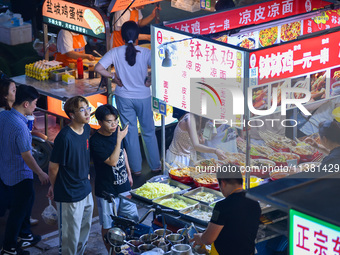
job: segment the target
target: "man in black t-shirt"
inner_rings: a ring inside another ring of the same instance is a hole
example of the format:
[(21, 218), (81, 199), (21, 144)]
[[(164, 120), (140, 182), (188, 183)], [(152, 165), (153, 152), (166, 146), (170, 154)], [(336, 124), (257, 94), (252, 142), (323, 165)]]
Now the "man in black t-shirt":
[(212, 244), (211, 255), (250, 255), (254, 254), (255, 248), (255, 239), (257, 234), (261, 212), (259, 203), (250, 199), (245, 197), (245, 193), (243, 189), (243, 179), (239, 167), (232, 165), (223, 165), (217, 172), (217, 177), (219, 182), (220, 190), (226, 198), (215, 205), (211, 219), (205, 232), (199, 234), (195, 234), (193, 239), (190, 241), (195, 241), (195, 245), (208, 244)]
[[(138, 213), (136, 205), (124, 199), (119, 199), (117, 195), (121, 194), (125, 195), (125, 193), (130, 191), (133, 184), (131, 173), (129, 166), (125, 149), (122, 142), (128, 131), (128, 126), (122, 131), (118, 125), (119, 121), (118, 119), (119, 113), (113, 106), (106, 104), (97, 108), (95, 115), (101, 127), (90, 139), (90, 149), (96, 173), (95, 184), (95, 194), (97, 201), (100, 223), (102, 226), (103, 241), (107, 233), (108, 229), (112, 227), (112, 220), (110, 215), (113, 215), (113, 205), (104, 200), (103, 191), (110, 193), (116, 196), (115, 200), (117, 208), (118, 215), (123, 216), (138, 221)], [(104, 241), (107, 248), (109, 250), (108, 244)]]
[(49, 169), (49, 174), (51, 185), (48, 192), (48, 197), (55, 200), (57, 205), (58, 219), (58, 224), (60, 236), (59, 250), (60, 254), (83, 254), (85, 250), (90, 231), (92, 221), (93, 205), (93, 199), (91, 191), (91, 186), (89, 178), (90, 162), (89, 140), (90, 130), (89, 122), (91, 109), (87, 100), (81, 96), (76, 96), (67, 100), (64, 106), (65, 112), (71, 120), (71, 123), (63, 128), (58, 134), (54, 142), (54, 145), (50, 160)]

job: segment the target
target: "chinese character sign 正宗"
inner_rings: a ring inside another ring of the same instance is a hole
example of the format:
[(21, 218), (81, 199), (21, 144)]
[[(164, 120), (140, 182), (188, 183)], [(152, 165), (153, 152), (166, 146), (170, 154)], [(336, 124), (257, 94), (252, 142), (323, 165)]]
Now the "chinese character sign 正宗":
[(289, 242), (289, 255), (308, 255), (315, 254), (319, 255), (334, 254), (340, 254), (340, 227), (319, 219), (313, 217), (309, 215), (299, 212), (295, 210), (291, 209), (290, 212)]

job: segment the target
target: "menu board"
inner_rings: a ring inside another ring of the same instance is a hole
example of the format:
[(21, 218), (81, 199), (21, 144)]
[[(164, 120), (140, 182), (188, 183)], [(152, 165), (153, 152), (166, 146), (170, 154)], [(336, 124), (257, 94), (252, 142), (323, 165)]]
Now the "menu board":
[[(234, 120), (241, 117), (230, 110), (232, 106), (232, 100), (227, 100), (228, 92), (224, 90), (229, 85), (239, 92), (243, 94), (243, 66), (244, 52), (206, 40), (196, 39), (184, 34), (164, 28), (153, 26), (153, 39), (152, 43), (153, 65), (153, 87), (152, 91), (154, 97), (164, 101), (168, 104), (186, 111), (213, 119), (234, 119)], [(206, 111), (202, 111), (205, 100), (207, 100), (207, 107)], [(212, 103), (211, 109), (209, 102)]]
[(319, 0), (275, 0), (258, 4), (232, 9), (203, 16), (181, 21), (165, 24), (165, 26), (194, 34), (202, 34), (200, 35), (212, 34), (245, 26), (260, 24), (267, 22), (284, 18), (303, 13), (309, 12), (316, 9), (319, 9), (331, 4), (331, 2)]
[[(302, 40), (301, 40), (270, 48), (258, 50), (250, 53), (249, 70), (250, 84), (253, 92), (253, 104), (256, 109), (268, 109), (273, 99), (273, 87), (278, 89), (278, 97), (281, 97), (282, 88), (302, 88), (311, 92), (311, 99), (306, 103), (310, 103), (340, 95), (340, 31), (316, 37)], [(300, 99), (306, 96), (302, 93), (290, 93), (286, 98)]]
[(105, 23), (100, 13), (96, 9), (62, 0), (45, 0), (42, 10), (43, 18), (44, 23), (62, 28), (76, 33), (80, 33), (86, 35), (104, 40), (105, 38)]

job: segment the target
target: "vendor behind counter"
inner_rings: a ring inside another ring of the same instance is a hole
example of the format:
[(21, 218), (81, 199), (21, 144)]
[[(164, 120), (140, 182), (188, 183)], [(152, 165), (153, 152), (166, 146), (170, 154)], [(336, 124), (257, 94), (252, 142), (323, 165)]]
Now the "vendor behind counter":
[(63, 66), (67, 66), (71, 63), (75, 63), (76, 65), (78, 58), (87, 59), (91, 61), (95, 60), (95, 57), (93, 55), (85, 53), (85, 46), (87, 43), (85, 38), (83, 35), (74, 33), (69, 31), (63, 29), (59, 31), (57, 39), (57, 51), (58, 51), (55, 56), (55, 60), (58, 61), (63, 62)]

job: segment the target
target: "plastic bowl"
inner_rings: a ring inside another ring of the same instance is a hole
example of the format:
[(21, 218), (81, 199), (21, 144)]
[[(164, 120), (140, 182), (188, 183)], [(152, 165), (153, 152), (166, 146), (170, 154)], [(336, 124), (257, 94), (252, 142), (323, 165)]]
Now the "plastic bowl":
[(270, 179), (274, 181), (288, 176), (291, 174), (288, 172), (270, 172)]
[(170, 178), (179, 182), (186, 184), (191, 184), (193, 182), (193, 178), (190, 176), (184, 176), (182, 177), (171, 174), (171, 170), (169, 173)]
[[(269, 175), (270, 169), (269, 167), (274, 168), (276, 164), (274, 161), (266, 159), (257, 159), (250, 163), (252, 164), (251, 171), (251, 175), (261, 178), (267, 178)], [(255, 163), (257, 162), (260, 164), (262, 163), (270, 166), (267, 168), (259, 166), (257, 169), (256, 167), (252, 165)]]

